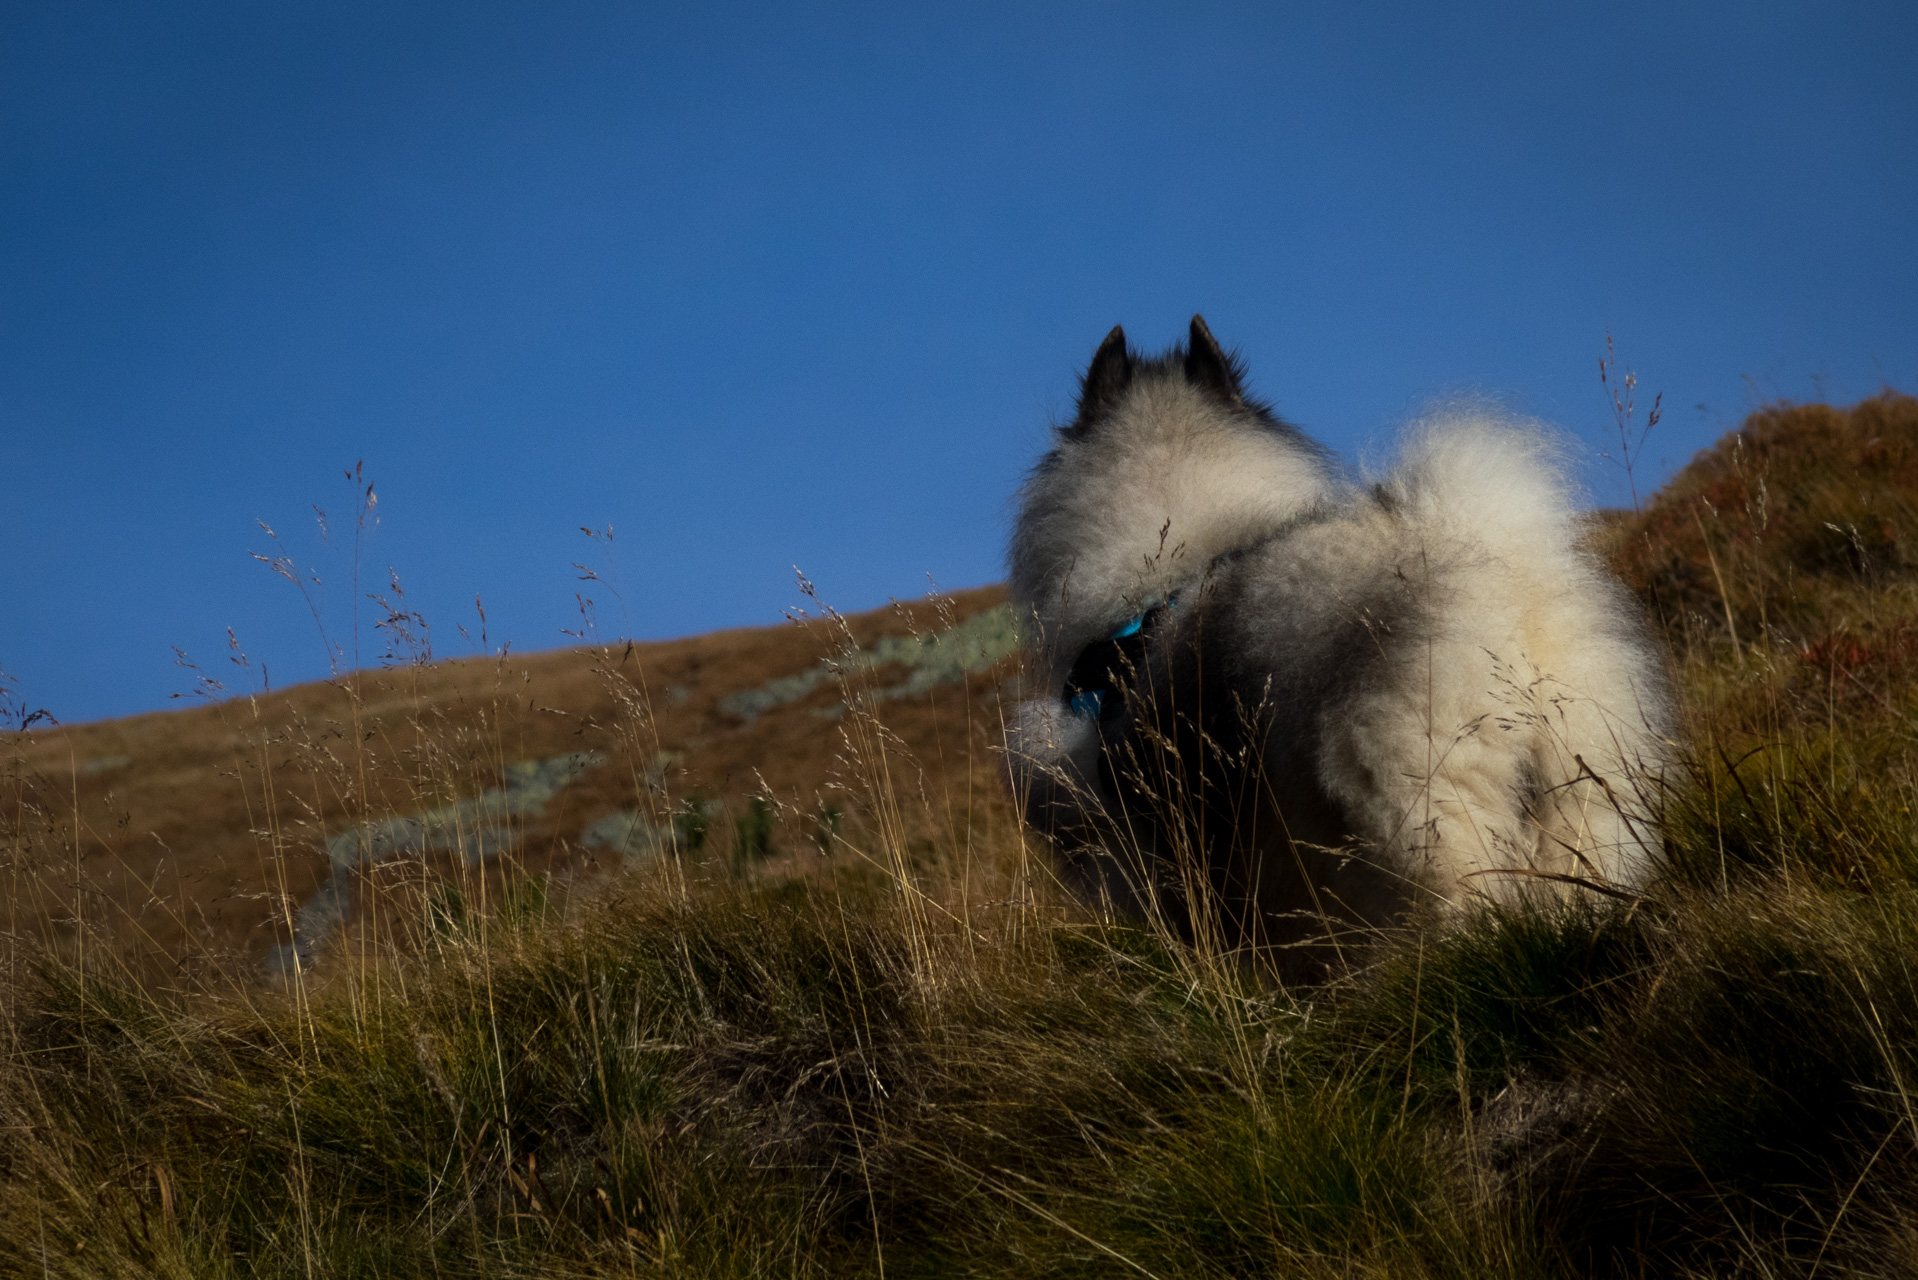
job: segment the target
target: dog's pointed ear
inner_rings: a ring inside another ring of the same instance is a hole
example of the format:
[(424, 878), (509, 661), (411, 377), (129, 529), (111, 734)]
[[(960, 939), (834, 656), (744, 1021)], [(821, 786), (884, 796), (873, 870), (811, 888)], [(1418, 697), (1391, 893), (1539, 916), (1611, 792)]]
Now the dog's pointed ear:
[(1121, 400), (1133, 377), (1133, 362), (1122, 327), (1115, 325), (1097, 349), (1082, 379), (1076, 419), (1071, 429), (1072, 434), (1083, 434), (1092, 424), (1112, 411)]
[(1201, 315), (1195, 314), (1191, 320), (1188, 349), (1184, 365), (1185, 378), (1189, 384), (1211, 391), (1231, 404), (1242, 403), (1243, 398), (1237, 362), (1222, 349)]

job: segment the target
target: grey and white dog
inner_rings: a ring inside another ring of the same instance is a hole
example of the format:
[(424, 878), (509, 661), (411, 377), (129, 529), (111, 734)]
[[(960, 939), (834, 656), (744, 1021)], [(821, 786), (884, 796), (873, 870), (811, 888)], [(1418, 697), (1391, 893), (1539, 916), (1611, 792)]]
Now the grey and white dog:
[(1343, 934), (1401, 918), (1424, 903), (1446, 910), (1479, 895), (1507, 902), (1581, 883), (1630, 888), (1646, 877), (1654, 847), (1647, 798), (1669, 752), (1671, 708), (1667, 676), (1632, 600), (1582, 545), (1567, 487), (1538, 428), (1473, 411), (1421, 422), (1405, 435), (1396, 467), (1369, 486), (1349, 481), (1328, 453), (1247, 393), (1241, 368), (1195, 315), (1187, 344), (1152, 359), (1132, 352), (1118, 327), (1103, 340), (1082, 380), (1076, 415), (1027, 480), (1010, 552), (1011, 592), (1032, 633), (1027, 669), (1036, 694), (1019, 703), (1009, 742), (1013, 779), (1030, 823), (1050, 834), (1081, 893), (1260, 954), (1297, 973), (1326, 964)]

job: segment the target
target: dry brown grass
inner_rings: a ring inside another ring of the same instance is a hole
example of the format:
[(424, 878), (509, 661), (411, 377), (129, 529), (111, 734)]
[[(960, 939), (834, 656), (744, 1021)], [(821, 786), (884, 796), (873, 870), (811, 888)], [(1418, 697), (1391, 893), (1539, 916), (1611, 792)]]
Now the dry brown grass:
[[(676, 800), (696, 796), (714, 805), (714, 852), (723, 854), (735, 820), (762, 793), (779, 805), (778, 863), (790, 866), (814, 850), (810, 817), (822, 803), (840, 803), (855, 826), (869, 818), (847, 793), (836, 721), (818, 717), (843, 696), (831, 682), (748, 723), (720, 707), (725, 696), (808, 668), (843, 645), (937, 630), (1002, 602), (996, 586), (849, 616), (843, 632), (821, 620), (676, 640), (409, 665), (128, 719), (0, 736), (13, 814), (5, 863), (14, 934), (75, 938), (80, 928), (128, 956), (246, 966), (286, 939), (287, 917), (326, 881), (325, 837), (358, 823), (408, 814), (497, 786), (505, 765), (585, 750), (607, 757), (538, 814), (515, 817), (512, 854), (489, 867), (495, 896), (503, 878), (553, 877), (559, 886), (598, 879), (618, 867), (619, 857), (581, 844), (583, 828), (608, 812), (632, 807), (662, 785)], [(887, 724), (918, 771), (900, 786), (937, 794), (950, 809), (941, 827), (985, 832), (1011, 818), (988, 750), (1002, 668), (887, 705)], [(443, 877), (457, 870), (449, 854), (418, 864), (397, 863), (372, 874), (392, 882)], [(674, 758), (656, 773), (660, 751)]]
[(1889, 391), (1846, 409), (1823, 405), (1783, 405), (1764, 408), (1695, 459), (1659, 491), (1642, 514), (1614, 519), (1605, 534), (1618, 570), (1675, 638), (1679, 651), (1722, 642), (1735, 650), (1776, 644), (1845, 657), (1848, 664), (1908, 660), (1912, 646), (1898, 626), (1912, 606), (1908, 581), (1918, 565), (1918, 399)]

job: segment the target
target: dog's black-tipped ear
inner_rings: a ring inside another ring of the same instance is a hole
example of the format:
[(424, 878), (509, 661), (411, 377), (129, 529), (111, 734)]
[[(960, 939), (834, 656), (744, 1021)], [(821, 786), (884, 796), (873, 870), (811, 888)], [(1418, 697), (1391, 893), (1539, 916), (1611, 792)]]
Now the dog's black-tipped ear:
[(1184, 366), (1185, 379), (1190, 384), (1213, 392), (1230, 403), (1242, 403), (1242, 392), (1237, 364), (1220, 346), (1201, 315), (1195, 314), (1191, 320), (1188, 349)]
[(1133, 376), (1133, 362), (1122, 327), (1115, 325), (1097, 349), (1082, 379), (1076, 419), (1071, 429), (1073, 434), (1083, 433), (1095, 422), (1112, 411), (1124, 396)]

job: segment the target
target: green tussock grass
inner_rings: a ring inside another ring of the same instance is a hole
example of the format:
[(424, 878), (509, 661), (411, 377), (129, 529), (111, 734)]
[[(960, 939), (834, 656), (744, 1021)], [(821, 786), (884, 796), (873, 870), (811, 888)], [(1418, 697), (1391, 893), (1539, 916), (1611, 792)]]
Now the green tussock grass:
[(788, 888), (635, 886), (558, 921), (530, 919), (286, 996), (172, 992), (42, 958), (11, 992), (0, 1271), (76, 1275), (880, 1275), (1538, 1275), (1875, 1266), (1906, 1254), (1914, 1180), (1910, 1086), (1918, 1077), (1918, 896), (1907, 883), (1864, 894), (1750, 871), (1732, 891), (1673, 886), (1652, 900), (1485, 913), (1452, 932), (1396, 941), (1373, 967), (1323, 990), (1289, 993), (1210, 969), (1136, 928), (1071, 922), (1008, 906), (927, 931), (876, 872)]
[[(1902, 548), (1911, 478), (1890, 464), (1866, 498), (1832, 479), (1833, 439), (1918, 458), (1918, 411), (1887, 396), (1854, 410), (1769, 410), (1602, 537), (1669, 637), (1684, 696), (1686, 751), (1658, 794), (1667, 868), (1645, 892), (1476, 911), (1447, 930), (1392, 934), (1326, 985), (1290, 989), (1135, 924), (1091, 916), (1050, 886), (1043, 857), (1011, 830), (986, 842), (919, 818), (877, 721), (850, 689), (847, 734), (867, 788), (857, 812), (805, 815), (791, 842), (816, 860), (808, 874), (770, 874), (758, 857), (681, 853), (596, 892), (560, 895), (529, 881), (490, 899), (439, 896), (408, 945), (340, 955), (286, 988), (126, 969), (104, 948), (14, 946), (0, 1033), (0, 1274), (84, 1276), (1081, 1276), (1219, 1277), (1892, 1276), (1918, 1271), (1918, 859), (1909, 719), (1918, 695), (1899, 635), (1918, 623), (1903, 553), (1813, 554), (1814, 528), (1880, 515), (1884, 545)], [(1723, 542), (1728, 477), (1763, 474), (1766, 516)], [(757, 855), (775, 824), (756, 810), (737, 844)]]

